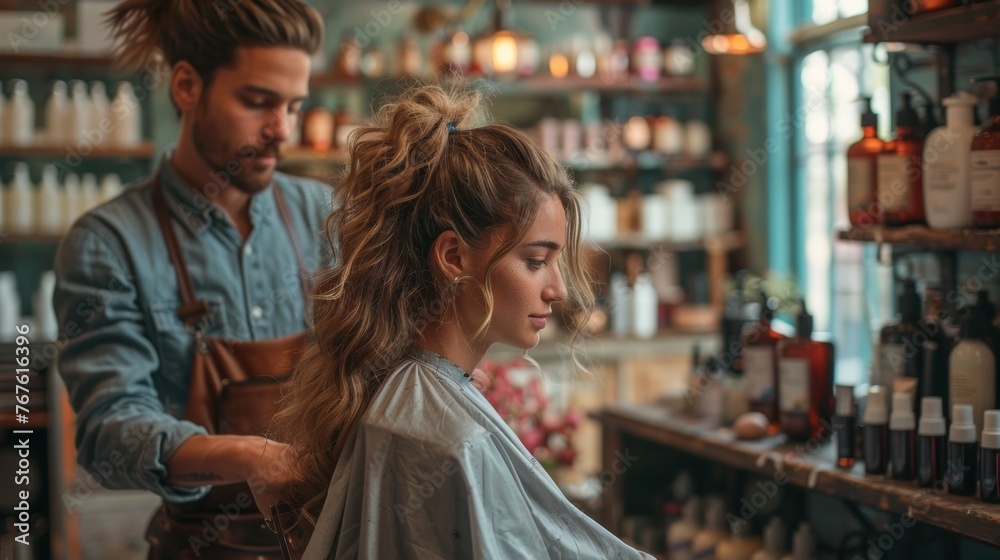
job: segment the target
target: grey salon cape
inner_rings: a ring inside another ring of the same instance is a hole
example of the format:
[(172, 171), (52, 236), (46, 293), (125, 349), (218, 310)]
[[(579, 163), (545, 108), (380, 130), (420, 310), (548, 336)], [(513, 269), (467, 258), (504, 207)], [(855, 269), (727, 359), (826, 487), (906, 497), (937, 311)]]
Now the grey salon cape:
[(358, 429), (353, 444), (348, 443), (332, 475), (327, 497), (303, 560), (348, 559), (596, 559), (650, 559), (654, 557), (631, 548), (571, 504), (461, 369), (430, 351), (415, 349), (385, 380)]

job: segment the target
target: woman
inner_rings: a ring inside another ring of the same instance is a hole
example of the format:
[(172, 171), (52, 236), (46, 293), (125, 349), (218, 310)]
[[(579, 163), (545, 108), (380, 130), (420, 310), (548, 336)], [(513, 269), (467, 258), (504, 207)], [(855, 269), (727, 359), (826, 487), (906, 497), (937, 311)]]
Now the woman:
[(517, 129), (496, 123), (478, 128), (481, 94), (474, 92), (447, 93), (436, 85), (412, 89), (380, 110), (379, 125), (359, 131), (350, 146), (349, 168), (336, 191), (336, 209), (327, 220), (327, 233), (339, 263), (319, 280), (313, 294), (316, 343), (300, 362), (283, 411), (276, 419), (279, 435), (295, 449), (299, 482), (286, 489), (285, 498), (307, 517), (320, 511), (305, 558), (651, 558), (627, 546), (571, 505), (471, 381), (470, 374), (492, 344), (501, 343), (527, 350), (535, 346), (555, 302), (585, 316), (593, 306), (592, 287), (580, 255), (580, 201), (559, 163)]

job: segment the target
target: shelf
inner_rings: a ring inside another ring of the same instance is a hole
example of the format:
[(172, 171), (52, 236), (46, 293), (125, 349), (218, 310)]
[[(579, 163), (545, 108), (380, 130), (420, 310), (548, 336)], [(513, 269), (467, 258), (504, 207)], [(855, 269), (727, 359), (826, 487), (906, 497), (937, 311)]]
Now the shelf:
[(6, 430), (25, 430), (44, 429), (49, 427), (50, 421), (49, 413), (46, 411), (30, 412), (28, 415), (28, 423), (21, 424), (17, 421), (15, 411), (13, 410), (4, 410), (0, 412), (0, 425)]
[[(662, 170), (673, 173), (700, 170), (723, 170), (729, 163), (728, 156), (722, 152), (715, 152), (706, 157), (697, 157), (682, 155), (668, 155), (651, 152), (641, 152), (625, 161), (606, 161), (595, 156), (581, 155), (562, 162), (568, 168), (575, 171), (615, 171), (636, 169), (646, 171)], [(296, 147), (285, 150), (280, 165), (286, 167), (317, 166), (339, 167), (346, 164), (346, 153), (335, 149), (325, 153), (318, 153), (309, 148)]]
[(69, 154), (79, 155), (85, 159), (99, 158), (104, 159), (150, 159), (156, 154), (156, 146), (150, 142), (144, 142), (133, 148), (121, 148), (109, 147), (93, 148), (88, 155), (83, 156), (84, 151), (71, 144), (60, 146), (30, 146), (26, 147), (6, 146), (0, 146), (0, 157), (56, 157), (61, 158)]
[(625, 161), (603, 161), (595, 156), (583, 154), (562, 162), (569, 168), (575, 171), (609, 171), (638, 169), (644, 171), (661, 170), (669, 172), (679, 172), (708, 169), (718, 171), (724, 170), (729, 164), (729, 157), (723, 152), (714, 152), (704, 157), (699, 157), (684, 155), (670, 155), (649, 151), (637, 153)]
[[(658, 93), (710, 93), (711, 85), (708, 79), (696, 77), (662, 77), (655, 81), (648, 81), (632, 75), (627, 81), (613, 82), (606, 82), (599, 78), (583, 78), (577, 77), (555, 78), (545, 74), (508, 81), (497, 81), (482, 77), (468, 76), (468, 82), (471, 86), (510, 95), (565, 94), (588, 90), (607, 92)], [(348, 88), (352, 87), (385, 88), (410, 84), (427, 80), (423, 78), (403, 77), (368, 78), (360, 77), (345, 77), (329, 75), (314, 75), (310, 81), (311, 87), (335, 87)]]
[(605, 430), (640, 438), (689, 453), (708, 460), (767, 477), (775, 476), (780, 467), (790, 484), (885, 511), (909, 516), (917, 521), (995, 545), (1000, 545), (1000, 504), (986, 504), (973, 497), (952, 496), (939, 490), (919, 488), (914, 482), (895, 481), (864, 474), (860, 460), (852, 469), (838, 469), (835, 465), (835, 443), (826, 443), (813, 452), (813, 444), (789, 445), (783, 435), (752, 442), (736, 441), (729, 429), (713, 428), (704, 421), (675, 417), (664, 407), (656, 405), (608, 406), (595, 415)]
[(16, 54), (8, 52), (0, 52), (0, 65), (9, 66), (13, 65), (28, 66), (60, 66), (69, 68), (74, 67), (81, 67), (109, 69), (114, 67), (115, 61), (112, 53), (85, 53), (68, 50)]
[(908, 226), (896, 228), (881, 226), (855, 227), (837, 232), (840, 240), (884, 243), (915, 246), (942, 250), (993, 251), (1000, 249), (1000, 229), (982, 230), (969, 229), (957, 230), (933, 230), (923, 226)]
[[(712, 352), (721, 342), (721, 335), (716, 331), (691, 331), (669, 330), (660, 332), (652, 339), (640, 339), (633, 337), (617, 337), (609, 333), (597, 336), (582, 337), (576, 346), (583, 361), (614, 361), (624, 358), (629, 359), (670, 355), (690, 355), (692, 347), (696, 344), (700, 344), (703, 351)], [(541, 340), (537, 346), (527, 352), (529, 356), (540, 361), (569, 359), (568, 344), (568, 336), (563, 333), (555, 340)], [(517, 358), (522, 354), (522, 350), (502, 345), (496, 345), (487, 352), (486, 359), (505, 360)]]
[(62, 240), (63, 236), (59, 234), (15, 234), (0, 232), (0, 247), (6, 244), (54, 244), (58, 243)]
[(897, 8), (890, 10), (886, 6), (888, 17), (869, 11), (869, 29), (865, 31), (864, 42), (868, 43), (891, 42), (899, 42), (925, 44), (953, 44), (970, 42), (997, 37), (1000, 29), (1000, 2), (990, 2), (953, 8), (915, 16), (906, 16)]
[(664, 252), (674, 252), (704, 250), (711, 251), (727, 251), (743, 247), (744, 241), (742, 233), (738, 231), (733, 231), (724, 234), (692, 241), (678, 241), (649, 239), (641, 234), (630, 234), (622, 235), (614, 240), (596, 241), (589, 242), (594, 246), (604, 250), (652, 250)]

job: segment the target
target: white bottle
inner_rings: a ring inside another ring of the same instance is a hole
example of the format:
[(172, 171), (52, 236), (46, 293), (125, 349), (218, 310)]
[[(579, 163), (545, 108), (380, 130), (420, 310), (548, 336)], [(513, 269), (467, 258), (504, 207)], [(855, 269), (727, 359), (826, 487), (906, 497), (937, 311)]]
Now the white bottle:
[(30, 96), (27, 81), (18, 79), (13, 81), (11, 98), (5, 110), (5, 122), (6, 128), (4, 137), (6, 145), (20, 147), (29, 146), (34, 143), (35, 104)]
[(44, 167), (42, 179), (35, 197), (35, 213), (36, 229), (38, 233), (49, 235), (60, 234), (63, 224), (61, 197), (57, 177), (57, 171), (54, 165), (50, 164)]
[(961, 405), (972, 405), (974, 412), (973, 418), (981, 418), (985, 410), (995, 408), (995, 389), (996, 385), (995, 364), (995, 357), (989, 346), (983, 340), (987, 324), (973, 307), (966, 311), (966, 316), (962, 319), (960, 339), (951, 352), (949, 360), (949, 388), (950, 406)]
[(692, 546), (692, 557), (697, 558), (714, 558), (714, 552), (719, 543), (729, 536), (726, 524), (726, 504), (720, 497), (708, 498), (706, 509), (706, 520), (704, 528), (695, 535)]
[(785, 528), (779, 517), (773, 517), (765, 528), (763, 538), (763, 547), (752, 555), (751, 560), (781, 560), (786, 550), (785, 546), (786, 534)]
[(70, 142), (67, 125), (70, 121), (70, 110), (66, 82), (57, 79), (53, 84), (51, 93), (46, 103), (45, 110), (45, 141), (49, 146), (61, 148)]
[(942, 100), (946, 110), (946, 124), (936, 128), (928, 135), (924, 143), (923, 164), (924, 201), (927, 223), (931, 228), (942, 229), (969, 227), (973, 224), (971, 197), (970, 169), (971, 165), (971, 143), (977, 129), (973, 121), (973, 109), (979, 100), (973, 95), (965, 91), (956, 93)]
[(806, 521), (800, 524), (799, 528), (793, 536), (792, 553), (786, 556), (781, 560), (814, 560), (815, 556), (815, 540), (811, 530), (810, 526)]
[(630, 330), (631, 322), (632, 298), (633, 294), (631, 289), (628, 284), (627, 278), (625, 274), (620, 272), (616, 272), (611, 275), (610, 283), (612, 311), (611, 309), (612, 332), (615, 336), (624, 338), (628, 336)]
[(692, 157), (701, 158), (706, 157), (710, 154), (712, 146), (712, 136), (711, 131), (707, 124), (699, 120), (689, 120), (685, 125), (685, 140), (684, 142), (686, 154)]
[(70, 131), (68, 141), (76, 145), (91, 141), (88, 139), (93, 135), (92, 112), (93, 108), (87, 90), (87, 84), (80, 80), (74, 80), (71, 84), (70, 113)]
[(633, 322), (632, 329), (634, 336), (639, 339), (650, 339), (656, 336), (658, 328), (658, 295), (648, 272), (637, 274), (633, 287), (632, 308), (632, 318)]
[(132, 84), (126, 81), (118, 83), (116, 94), (111, 106), (111, 118), (113, 123), (112, 140), (112, 145), (121, 148), (130, 148), (139, 145), (141, 134), (141, 113), (138, 101), (135, 97)]
[(64, 219), (63, 226), (63, 232), (68, 232), (72, 225), (81, 214), (83, 210), (82, 205), (82, 196), (80, 180), (78, 175), (71, 173), (66, 176), (63, 187), (62, 214)]
[(14, 340), (17, 335), (16, 327), (20, 322), (20, 313), (21, 307), (20, 298), (16, 283), (16, 275), (12, 272), (0, 272), (0, 342), (9, 342)]
[(52, 301), (56, 280), (54, 271), (45, 271), (41, 276), (33, 301), (35, 335), (39, 340), (48, 341), (56, 341), (58, 337), (58, 324)]
[(112, 128), (110, 120), (110, 101), (108, 97), (106, 87), (104, 83), (99, 81), (91, 82), (90, 92), (91, 108), (91, 124), (96, 138), (95, 143), (99, 146), (105, 146), (111, 144), (111, 134)]
[(110, 200), (118, 196), (123, 190), (122, 184), (119, 176), (115, 173), (111, 173), (102, 178), (100, 186), (100, 200), (102, 203)]
[(597, 184), (587, 184), (582, 189), (587, 208), (586, 212), (587, 234), (589, 239), (595, 242), (614, 240), (617, 234), (617, 210), (616, 203), (606, 186)]
[(692, 550), (694, 537), (701, 529), (701, 520), (702, 506), (700, 498), (696, 496), (688, 499), (682, 509), (682, 518), (674, 523), (668, 528), (666, 536), (667, 547), (671, 560), (689, 560), (693, 559)]
[(15, 166), (13, 183), (8, 187), (6, 199), (7, 227), (10, 232), (17, 234), (29, 234), (34, 232), (34, 193), (27, 163), (19, 162)]
[(90, 173), (85, 173), (82, 178), (81, 193), (81, 214), (89, 211), (97, 206), (100, 202), (100, 197), (97, 180), (94, 174)]

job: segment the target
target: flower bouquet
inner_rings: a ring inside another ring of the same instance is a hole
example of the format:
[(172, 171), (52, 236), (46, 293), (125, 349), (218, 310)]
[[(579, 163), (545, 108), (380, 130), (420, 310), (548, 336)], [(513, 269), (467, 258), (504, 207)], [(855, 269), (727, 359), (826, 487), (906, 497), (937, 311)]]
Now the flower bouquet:
[(481, 369), (490, 377), (484, 395), (514, 432), (530, 453), (552, 474), (558, 467), (570, 467), (574, 464), (577, 454), (571, 438), (582, 421), (582, 414), (578, 411), (561, 407), (546, 396), (543, 380), (536, 370), (527, 366), (521, 359), (505, 363), (485, 362)]

